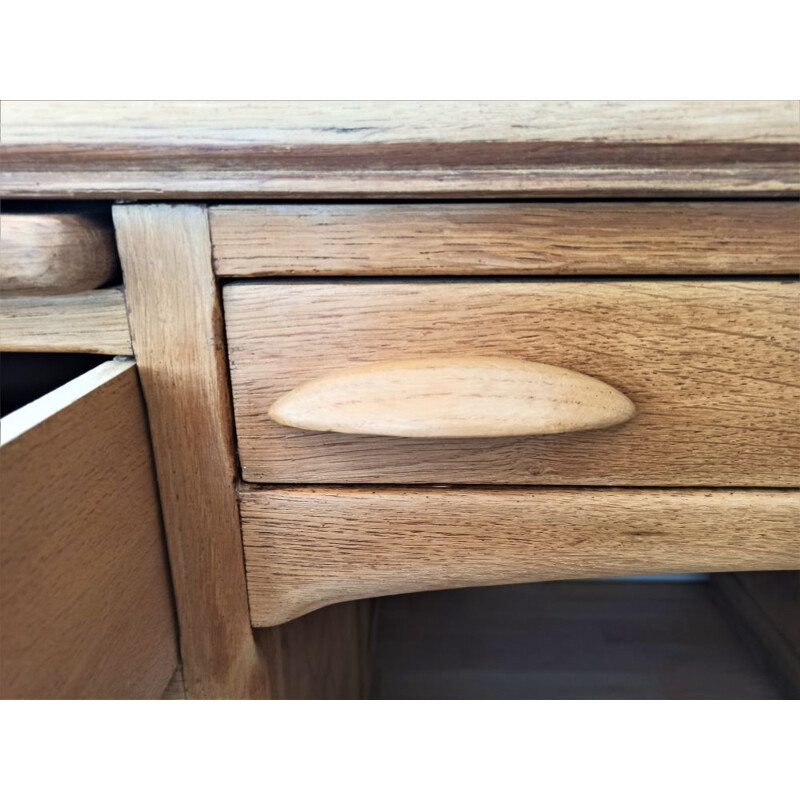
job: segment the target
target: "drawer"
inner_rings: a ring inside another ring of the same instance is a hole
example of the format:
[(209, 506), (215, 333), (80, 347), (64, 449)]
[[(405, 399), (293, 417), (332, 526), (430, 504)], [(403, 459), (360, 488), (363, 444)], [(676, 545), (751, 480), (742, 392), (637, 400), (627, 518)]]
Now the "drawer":
[(133, 361), (108, 361), (3, 418), (0, 442), (0, 469), (3, 493), (0, 517), (0, 695), (4, 698), (159, 698), (177, 665), (177, 643), (156, 484), (144, 406)]
[[(243, 479), (253, 482), (298, 483), (342, 483), (792, 487), (800, 480), (800, 363), (798, 345), (800, 284), (789, 280), (433, 280), (232, 282), (223, 291), (237, 435)], [(267, 414), (272, 404), (288, 391), (334, 370), (393, 359), (486, 356), (522, 359), (566, 368), (596, 378), (623, 392), (636, 405), (637, 415), (623, 424), (603, 429), (550, 435), (477, 438), (419, 439), (309, 431), (277, 425)]]

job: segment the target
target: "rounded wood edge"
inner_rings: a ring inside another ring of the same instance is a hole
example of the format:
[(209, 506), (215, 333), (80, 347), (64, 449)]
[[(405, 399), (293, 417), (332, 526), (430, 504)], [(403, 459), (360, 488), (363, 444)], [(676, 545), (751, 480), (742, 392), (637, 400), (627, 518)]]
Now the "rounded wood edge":
[(0, 242), (2, 249), (0, 260), (0, 290), (7, 295), (60, 295), (80, 293), (98, 288), (113, 278), (119, 269), (112, 226), (95, 215), (75, 213), (3, 213), (0, 217)]
[(484, 438), (554, 434), (611, 427), (624, 423), (637, 414), (635, 404), (619, 390), (595, 378), (566, 368), (519, 359), (487, 356), (445, 357), (381, 361), (335, 370), (307, 382), (279, 398), (268, 410), (268, 417), (279, 425), (320, 432), (411, 438)]

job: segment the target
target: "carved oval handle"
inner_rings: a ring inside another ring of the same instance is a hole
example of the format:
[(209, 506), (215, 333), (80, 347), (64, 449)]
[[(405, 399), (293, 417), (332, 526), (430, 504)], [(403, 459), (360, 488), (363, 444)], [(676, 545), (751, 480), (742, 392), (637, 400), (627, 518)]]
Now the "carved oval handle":
[(609, 427), (626, 421), (636, 414), (635, 406), (623, 393), (603, 382), (583, 374), (552, 365), (499, 357), (443, 357), (379, 362), (333, 371), (302, 385), (277, 400), (269, 410), (269, 417), (279, 424), (304, 430), (416, 438), (490, 437), (548, 434)]

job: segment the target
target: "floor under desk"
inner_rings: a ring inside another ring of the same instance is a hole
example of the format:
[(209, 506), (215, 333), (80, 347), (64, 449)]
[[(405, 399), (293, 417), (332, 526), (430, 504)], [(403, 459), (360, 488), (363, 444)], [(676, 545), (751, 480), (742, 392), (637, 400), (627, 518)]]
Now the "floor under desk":
[(581, 581), (532, 584), (411, 594), (381, 599), (377, 602), (372, 687), (373, 698), (389, 699), (778, 699), (781, 693), (745, 647), (713, 601), (706, 583)]

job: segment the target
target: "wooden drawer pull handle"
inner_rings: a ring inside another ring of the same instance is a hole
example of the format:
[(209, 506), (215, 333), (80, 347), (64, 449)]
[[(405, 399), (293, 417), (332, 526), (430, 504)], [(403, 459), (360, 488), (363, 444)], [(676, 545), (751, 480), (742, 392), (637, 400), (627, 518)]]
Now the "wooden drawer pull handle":
[(517, 359), (494, 357), (443, 357), (379, 362), (333, 371), (302, 385), (277, 400), (269, 410), (269, 418), (282, 425), (313, 431), (420, 438), (492, 437), (558, 433), (603, 428), (625, 422), (636, 414), (635, 406), (624, 394), (600, 380), (560, 367)]

